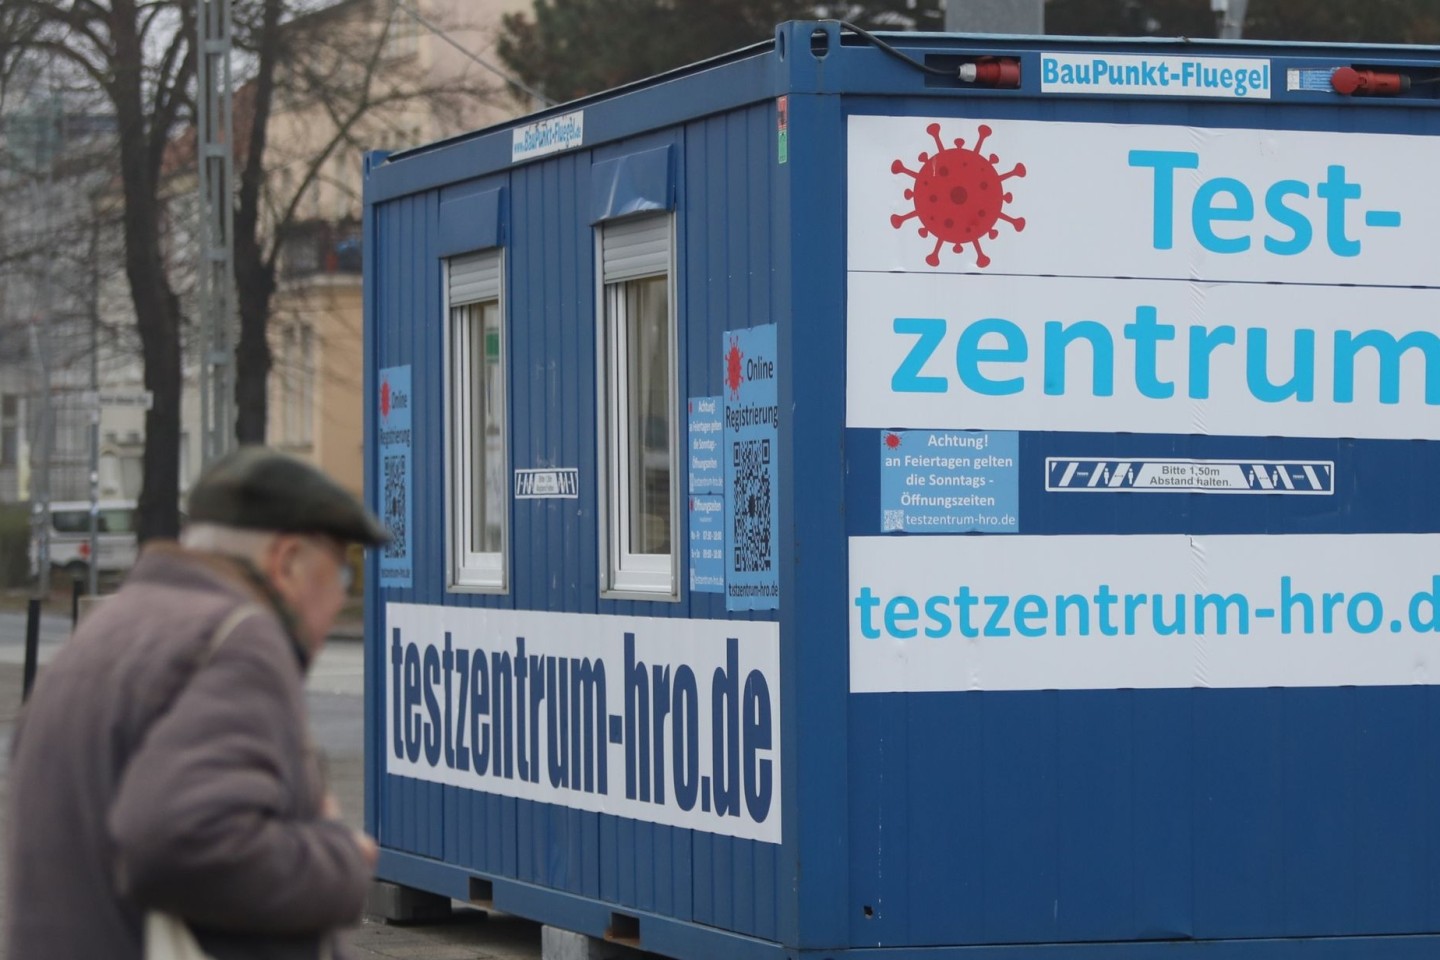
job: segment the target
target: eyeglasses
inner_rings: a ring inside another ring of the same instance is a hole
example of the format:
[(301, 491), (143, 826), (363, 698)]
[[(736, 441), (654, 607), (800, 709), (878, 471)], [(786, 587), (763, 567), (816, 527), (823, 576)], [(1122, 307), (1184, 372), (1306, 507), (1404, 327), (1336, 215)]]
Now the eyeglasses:
[(343, 592), (348, 594), (353, 586), (354, 578), (354, 572), (349, 562), (344, 547), (336, 541), (326, 536), (314, 535), (305, 538), (328, 554), (336, 561), (338, 580)]

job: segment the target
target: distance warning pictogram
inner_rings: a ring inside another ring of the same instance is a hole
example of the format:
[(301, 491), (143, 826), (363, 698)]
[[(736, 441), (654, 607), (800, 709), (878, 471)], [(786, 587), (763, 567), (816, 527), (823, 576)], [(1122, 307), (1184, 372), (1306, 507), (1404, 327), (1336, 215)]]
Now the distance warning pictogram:
[(996, 225), (1001, 220), (1009, 222), (1018, 233), (1025, 228), (1025, 219), (1008, 216), (1001, 208), (1014, 198), (1004, 190), (1003, 181), (1027, 175), (1024, 163), (1017, 163), (1008, 173), (998, 173), (998, 155), (983, 156), (982, 152), (986, 140), (994, 131), (982, 123), (978, 128), (979, 137), (973, 149), (964, 149), (964, 139), (956, 139), (952, 148), (946, 148), (940, 137), (940, 123), (931, 123), (926, 129), (936, 143), (937, 151), (934, 157), (925, 152), (919, 153), (920, 169), (912, 172), (897, 158), (890, 167), (893, 174), (905, 173), (915, 179), (915, 187), (905, 191), (905, 198), (914, 201), (914, 209), (906, 215), (891, 215), (892, 227), (898, 229), (908, 220), (918, 217), (922, 225), (919, 230), (920, 237), (935, 237), (935, 246), (925, 260), (932, 268), (939, 265), (939, 251), (947, 242), (959, 254), (968, 243), (975, 247), (977, 267), (985, 268), (991, 261), (981, 247), (980, 238), (996, 239), (999, 235)]
[(1139, 492), (1333, 495), (1335, 491), (1335, 461), (1183, 460), (1177, 459), (1126, 460), (1121, 458), (1053, 457), (1046, 459), (1046, 492)]

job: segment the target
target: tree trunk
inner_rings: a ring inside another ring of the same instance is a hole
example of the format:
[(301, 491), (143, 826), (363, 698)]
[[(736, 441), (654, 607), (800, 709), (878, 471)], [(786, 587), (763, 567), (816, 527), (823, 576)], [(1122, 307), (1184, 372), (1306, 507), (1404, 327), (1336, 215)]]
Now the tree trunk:
[[(143, 483), (138, 505), (139, 518), (138, 537), (141, 542), (153, 538), (174, 538), (179, 532), (180, 413), (182, 398), (182, 376), (178, 305), (173, 294), (167, 289), (159, 292), (152, 320), (140, 324), (145, 386), (152, 394), (152, 405), (146, 416), (146, 439), (143, 457)], [(138, 308), (143, 300), (132, 277), (132, 291)]]
[(175, 537), (179, 530), (179, 484), (182, 375), (179, 303), (169, 282), (162, 250), (158, 189), (162, 152), (170, 130), (166, 115), (159, 112), (147, 118), (142, 74), (144, 62), (135, 0), (113, 0), (111, 24), (115, 75), (109, 91), (116, 113), (124, 207), (125, 268), (142, 346), (145, 387), (152, 392), (152, 405), (146, 416), (146, 441), (142, 464), (142, 487), (138, 505), (138, 540)]
[(235, 399), (237, 412), (236, 437), (241, 444), (265, 443), (268, 419), (268, 377), (273, 364), (267, 333), (271, 298), (275, 287), (274, 267), (265, 263), (258, 250), (246, 249), (255, 245), (250, 235), (236, 230), (236, 269), (240, 332), (236, 355)]
[[(247, 149), (241, 170), (234, 221), (235, 273), (240, 329), (236, 353), (235, 401), (237, 410), (236, 437), (239, 443), (265, 443), (268, 423), (268, 377), (273, 364), (268, 339), (268, 325), (271, 299), (275, 289), (276, 257), (267, 257), (260, 236), (261, 203), (265, 178), (264, 162), (274, 90), (275, 73), (279, 57), (280, 25), (284, 5), (282, 0), (265, 0), (262, 10), (256, 75), (251, 84), (252, 107)], [(285, 224), (274, 224), (276, 250)]]
[(141, 542), (157, 537), (170, 538), (178, 534), (180, 427), (182, 380), (179, 303), (169, 284), (162, 256), (153, 177), (147, 176), (142, 157), (133, 156), (137, 151), (127, 148), (122, 134), (122, 175), (126, 197), (124, 218), (125, 265), (142, 346), (145, 386), (152, 394), (152, 405), (146, 416), (146, 441), (143, 458), (143, 481), (138, 506), (138, 537)]

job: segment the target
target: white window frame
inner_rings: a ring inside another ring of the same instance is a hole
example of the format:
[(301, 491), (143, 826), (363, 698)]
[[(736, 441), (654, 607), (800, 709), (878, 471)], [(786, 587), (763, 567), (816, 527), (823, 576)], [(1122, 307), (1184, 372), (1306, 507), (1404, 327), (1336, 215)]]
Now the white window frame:
[[(674, 216), (668, 214), (603, 223), (597, 227), (597, 426), (600, 509), (600, 593), (607, 598), (678, 601), (681, 539), (679, 507), (678, 344), (677, 297)], [(631, 492), (628, 415), (627, 316), (626, 286), (627, 282), (665, 277), (668, 331), (667, 376), (670, 549), (668, 555), (632, 553), (628, 550)]]
[[(446, 372), (446, 499), (449, 521), (447, 528), (447, 590), (453, 592), (508, 593), (511, 497), (509, 487), (510, 426), (507, 369), (508, 340), (504, 290), (504, 259), (502, 249), (496, 249), (449, 258), (444, 263), (444, 368)], [(493, 475), (499, 479), (500, 551), (474, 551), (472, 534), (473, 492), (485, 477), (476, 477), (477, 463), (473, 448), (476, 434), (472, 427), (472, 382), (467, 364), (470, 354), (471, 324), (487, 304), (493, 304), (498, 314), (499, 357), (495, 372), (499, 382), (494, 392), (500, 399), (500, 462)], [(452, 280), (452, 266), (458, 262), (478, 267), (485, 279), (461, 286)]]

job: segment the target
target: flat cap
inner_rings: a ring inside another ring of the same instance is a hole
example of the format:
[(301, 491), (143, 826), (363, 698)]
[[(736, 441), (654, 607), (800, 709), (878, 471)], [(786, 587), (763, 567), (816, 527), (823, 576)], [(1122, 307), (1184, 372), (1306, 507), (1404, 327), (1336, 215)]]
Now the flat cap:
[(188, 520), (239, 528), (294, 533), (322, 533), (343, 541), (375, 546), (389, 542), (391, 534), (361, 502), (314, 466), (260, 445), (243, 446), (215, 461), (205, 470), (189, 494)]

